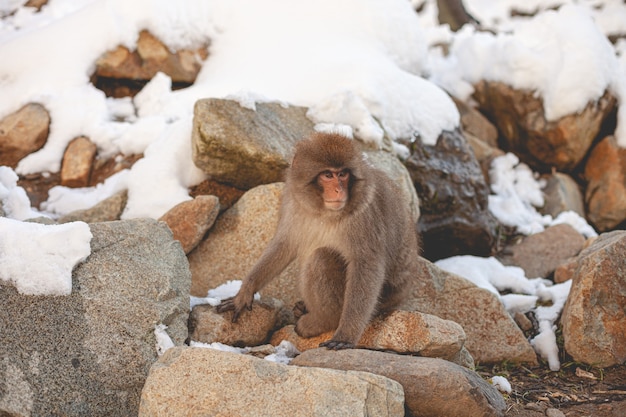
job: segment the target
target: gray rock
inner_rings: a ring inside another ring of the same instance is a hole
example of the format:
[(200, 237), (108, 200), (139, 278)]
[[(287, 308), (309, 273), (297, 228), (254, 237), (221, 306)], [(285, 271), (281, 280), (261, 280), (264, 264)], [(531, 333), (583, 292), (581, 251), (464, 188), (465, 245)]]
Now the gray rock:
[(188, 297), (190, 276), (187, 261), (179, 243), (173, 240), (169, 228), (152, 220), (146, 219), (92, 224), (91, 256), (74, 269), (72, 294), (68, 296), (21, 296), (13, 287), (0, 283), (0, 297), (3, 301), (0, 311), (0, 407), (0, 414), (85, 416), (90, 415), (124, 416), (137, 415), (141, 390), (150, 366), (157, 358), (154, 330), (156, 324), (165, 323), (175, 344), (182, 344), (187, 337)]
[(545, 199), (545, 205), (539, 210), (543, 214), (549, 214), (555, 218), (561, 213), (567, 211), (573, 211), (585, 218), (584, 202), (584, 198), (579, 186), (569, 175), (556, 172), (546, 177), (547, 182), (543, 191)]
[(214, 180), (227, 183), (241, 189), (248, 189), (258, 185), (282, 181), (284, 169), (289, 165), (293, 146), (299, 140), (313, 133), (313, 122), (306, 117), (307, 107), (283, 106), (278, 103), (256, 103), (256, 110), (245, 108), (235, 101), (219, 99), (202, 99), (195, 104), (192, 139), (193, 162)]
[(278, 364), (249, 356), (209, 349), (177, 347), (167, 351), (151, 369), (141, 396), (140, 417), (201, 415), (278, 417), (297, 416), (404, 416), (404, 398), (402, 386), (389, 378), (364, 372), (297, 367)]
[(504, 265), (512, 265), (521, 267), (525, 272), (525, 276), (529, 278), (547, 278), (553, 274), (557, 267), (568, 262), (573, 257), (580, 254), (586, 239), (569, 224), (560, 224), (548, 228), (544, 231), (523, 238), (520, 243), (506, 247), (497, 257)]
[(89, 223), (105, 222), (119, 220), (127, 202), (127, 190), (119, 192), (88, 209), (73, 211), (59, 218), (57, 223), (66, 223), (76, 221), (83, 221)]
[(504, 400), (498, 391), (474, 372), (450, 362), (440, 359), (406, 356), (366, 350), (353, 349), (338, 351), (332, 351), (322, 348), (306, 351), (291, 361), (291, 365), (318, 367), (345, 370), (363, 371), (385, 376), (400, 383), (404, 389), (406, 406), (413, 415), (425, 417), (454, 416), (458, 417), (495, 416), (503, 416), (506, 406)]
[(418, 140), (410, 145), (411, 155), (405, 162), (417, 191), (421, 203), (420, 207), (421, 213), (419, 221), (419, 227), (423, 242), (423, 254), (429, 261), (461, 254), (468, 254), (483, 256), (491, 254), (495, 244), (497, 222), (488, 209), (488, 200), (489, 190), (479, 165), (469, 145), (460, 132), (443, 132), (435, 146), (424, 145)]

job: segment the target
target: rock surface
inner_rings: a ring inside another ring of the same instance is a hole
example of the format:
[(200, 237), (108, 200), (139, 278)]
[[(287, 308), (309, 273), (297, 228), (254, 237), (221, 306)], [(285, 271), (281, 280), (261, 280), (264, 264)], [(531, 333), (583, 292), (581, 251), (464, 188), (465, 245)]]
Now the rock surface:
[(562, 173), (556, 172), (546, 177), (546, 185), (543, 190), (545, 201), (544, 206), (538, 210), (542, 213), (550, 215), (555, 218), (561, 213), (567, 211), (572, 211), (585, 218), (584, 198), (579, 186), (569, 175)]
[(82, 136), (73, 140), (68, 144), (63, 157), (61, 171), (61, 185), (74, 188), (82, 187), (86, 187), (90, 184), (90, 179), (93, 163), (97, 150), (97, 146), (86, 137)]
[(74, 270), (72, 294), (68, 296), (25, 296), (0, 281), (0, 292), (3, 303), (0, 313), (0, 381), (4, 381), (0, 396), (0, 414), (41, 416), (46, 415), (81, 416), (92, 415), (125, 416), (137, 414), (141, 391), (150, 366), (157, 358), (154, 331), (156, 323), (165, 323), (175, 344), (181, 345), (187, 336), (189, 273), (184, 253), (167, 228), (153, 220), (134, 220), (130, 221), (92, 224), (91, 256)]
[(406, 406), (413, 415), (427, 417), (453, 416), (458, 417), (503, 416), (506, 407), (503, 398), (495, 388), (486, 382), (477, 374), (465, 368), (440, 359), (416, 357), (355, 349), (332, 351), (322, 348), (304, 352), (292, 361), (291, 365), (319, 367), (346, 370), (363, 371), (385, 376), (400, 383), (404, 389)]
[(218, 314), (213, 306), (207, 305), (200, 305), (194, 306), (189, 319), (189, 336), (191, 340), (204, 343), (218, 342), (233, 346), (244, 347), (260, 345), (267, 342), (271, 331), (275, 328), (282, 303), (278, 300), (270, 298), (263, 298), (254, 302), (252, 311), (244, 310), (236, 323), (232, 323), (232, 312)]
[(585, 241), (584, 237), (568, 224), (560, 224), (548, 228), (542, 232), (527, 236), (518, 244), (508, 246), (497, 258), (505, 265), (512, 265), (521, 267), (525, 272), (525, 276), (529, 278), (547, 278), (552, 275), (557, 268), (579, 254), (583, 247)]
[(175, 206), (158, 219), (165, 222), (172, 231), (175, 239), (179, 241), (185, 253), (187, 254), (196, 247), (205, 235), (208, 230), (212, 227), (219, 213), (220, 207), (218, 198), (214, 196), (198, 196), (192, 200), (183, 202)]
[(461, 254), (470, 254), (482, 256), (491, 254), (494, 248), (497, 222), (488, 209), (488, 200), (489, 190), (481, 170), (467, 142), (460, 132), (443, 132), (435, 146), (424, 145), (420, 142), (411, 143), (411, 155), (405, 162), (417, 191), (421, 203), (420, 210), (419, 228), (423, 242), (423, 255), (430, 260), (435, 260)]
[(585, 193), (585, 200), (588, 210), (588, 218), (595, 228), (601, 232), (608, 231), (614, 228), (626, 220), (626, 150), (618, 147), (614, 137), (610, 136), (604, 139), (594, 147), (585, 166), (584, 173), (588, 183)]
[(602, 234), (595, 242), (580, 254), (572, 281), (572, 287), (561, 317), (566, 351), (577, 361), (600, 367), (624, 364), (626, 360), (626, 256), (626, 232), (621, 231)]
[[(383, 350), (389, 350), (400, 353), (418, 353), (422, 356), (443, 358), (449, 360), (456, 359), (464, 345), (466, 338), (464, 331), (457, 323), (430, 315), (417, 312), (401, 311), (395, 311), (383, 318), (376, 318), (369, 324), (359, 342), (358, 346), (366, 349)], [(271, 343), (276, 346), (283, 340), (288, 340), (301, 352), (312, 349), (318, 348), (320, 343), (329, 340), (334, 332), (328, 332), (314, 338), (301, 338), (296, 333), (292, 325), (276, 331), (272, 337)], [(473, 361), (462, 365), (469, 367), (473, 366)]]
[[(249, 191), (232, 207), (221, 215), (208, 236), (188, 256), (192, 274), (191, 295), (205, 297), (208, 291), (230, 280), (242, 280), (250, 270), (273, 236), (277, 225), (280, 194), (284, 186), (281, 182), (257, 187)], [(262, 295), (282, 300), (289, 309), (297, 300), (296, 287), (297, 271), (293, 264), (263, 289)]]
[(479, 103), (481, 109), (485, 111), (496, 124), (505, 142), (505, 150), (514, 152), (523, 161), (536, 170), (549, 171), (553, 167), (562, 172), (571, 172), (583, 160), (600, 129), (602, 122), (615, 106), (616, 99), (607, 93), (598, 100), (588, 104), (586, 108), (578, 114), (569, 115), (555, 121), (546, 120), (542, 99), (536, 97), (535, 91), (525, 90), (517, 90), (501, 82), (482, 81), (475, 85), (474, 97)]
[(138, 91), (140, 87), (155, 76), (157, 72), (162, 72), (168, 75), (174, 83), (190, 84), (194, 82), (203, 62), (208, 56), (206, 44), (194, 49), (183, 49), (176, 51), (172, 51), (150, 32), (143, 30), (138, 35), (136, 50), (132, 51), (121, 45), (114, 49), (106, 52), (96, 62), (96, 69), (93, 76), (97, 85), (102, 86), (104, 79), (124, 80), (126, 85), (106, 92), (114, 96), (132, 95)]
[(402, 386), (389, 378), (365, 372), (296, 367), (278, 364), (253, 357), (208, 349), (179, 347), (168, 350), (151, 369), (142, 393), (139, 417), (149, 417), (162, 415), (175, 416), (204, 415), (229, 416), (247, 415), (261, 416), (343, 416), (347, 417), (366, 416), (404, 416), (404, 398)]
[(20, 160), (31, 153), (40, 149), (45, 143), (48, 136), (50, 121), (50, 117), (47, 111), (42, 105), (35, 103), (30, 103), (13, 113), (0, 120), (0, 166), (4, 165), (15, 168)]
[(283, 172), (289, 165), (294, 143), (313, 133), (313, 122), (306, 117), (307, 107), (283, 106), (278, 103), (256, 103), (256, 110), (243, 107), (236, 101), (219, 99), (206, 99), (197, 101), (195, 106), (192, 138), (193, 162), (212, 179), (230, 184), (241, 189), (248, 189), (258, 185), (283, 181)]
[(468, 280), (447, 272), (425, 260), (421, 260), (417, 287), (412, 297), (403, 308), (437, 316), (461, 324), (467, 336), (465, 346), (474, 359), (480, 363), (496, 363), (506, 360), (517, 363), (537, 364), (536, 354), (524, 335), (503, 306), (502, 302), (492, 293), (476, 286)]
[(59, 218), (57, 223), (65, 223), (75, 221), (83, 221), (89, 223), (105, 222), (119, 220), (122, 213), (126, 205), (127, 199), (127, 190), (119, 192), (88, 209), (73, 211)]

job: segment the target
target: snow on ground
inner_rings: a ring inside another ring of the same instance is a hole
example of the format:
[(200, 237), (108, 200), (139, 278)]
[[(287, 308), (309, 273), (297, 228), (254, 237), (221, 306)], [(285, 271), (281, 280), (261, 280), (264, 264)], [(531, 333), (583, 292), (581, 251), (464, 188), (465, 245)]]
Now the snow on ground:
[[(23, 159), (15, 171), (0, 167), (0, 201), (7, 218), (0, 218), (0, 277), (28, 293), (68, 293), (71, 289), (71, 268), (87, 256), (91, 234), (85, 224), (46, 226), (18, 221), (43, 215), (55, 218), (76, 209), (89, 207), (121, 190), (128, 189), (129, 201), (122, 218), (158, 217), (177, 204), (190, 198), (186, 189), (206, 178), (191, 160), (190, 136), (194, 101), (207, 97), (237, 97), (250, 108), (257, 98), (310, 107), (309, 115), (321, 130), (341, 127), (363, 141), (380, 143), (384, 131), (394, 139), (418, 136), (426, 143), (434, 143), (441, 131), (456, 128), (460, 115), (443, 89), (462, 99), (472, 94), (471, 83), (481, 79), (499, 80), (520, 88), (534, 89), (544, 100), (548, 120), (579, 110), (609, 89), (619, 100), (617, 141), (626, 147), (626, 40), (612, 46), (603, 35), (626, 33), (626, 5), (616, 1), (554, 0), (465, 0), (469, 11), (496, 34), (476, 31), (468, 27), (456, 33), (436, 22), (436, 0), (427, 0), (420, 17), (415, 15), (408, 0), (270, 0), (263, 2), (244, 0), (171, 1), (163, 0), (52, 0), (39, 12), (23, 7), (24, 0), (0, 0), (0, 119), (29, 102), (43, 103), (53, 117), (48, 141), (41, 150)], [(110, 99), (88, 82), (97, 57), (121, 44), (133, 50), (141, 29), (148, 29), (172, 49), (196, 48), (210, 41), (209, 56), (192, 87), (172, 92), (170, 77), (159, 73), (135, 98)], [(23, 189), (17, 185), (17, 174), (58, 171), (67, 143), (81, 134), (89, 137), (97, 146), (100, 157), (143, 152), (141, 161), (96, 187), (77, 189), (55, 187), (40, 212), (32, 208)], [(565, 213), (555, 219), (537, 214), (536, 208), (542, 204), (541, 181), (511, 154), (493, 161), (490, 210), (505, 224), (517, 227), (521, 233), (535, 233), (554, 223), (567, 222), (589, 238), (596, 232), (575, 213)], [(526, 279), (519, 271), (496, 265), (493, 259), (483, 259), (480, 267), (457, 266), (475, 259), (440, 260), (462, 272), (483, 268), (492, 274), (473, 276), (479, 285), (497, 294), (504, 288), (519, 292), (500, 297), (509, 311), (525, 311), (534, 308), (537, 300), (552, 299), (552, 307), (536, 307), (542, 330), (532, 343), (554, 368), (558, 366), (554, 359), (553, 326), (569, 288), (561, 284), (550, 287), (542, 280)], [(451, 42), (450, 55), (444, 55), (437, 42)], [(513, 8), (521, 12), (541, 11), (536, 16), (510, 15)], [(557, 10), (548, 10), (558, 4), (567, 4)]]

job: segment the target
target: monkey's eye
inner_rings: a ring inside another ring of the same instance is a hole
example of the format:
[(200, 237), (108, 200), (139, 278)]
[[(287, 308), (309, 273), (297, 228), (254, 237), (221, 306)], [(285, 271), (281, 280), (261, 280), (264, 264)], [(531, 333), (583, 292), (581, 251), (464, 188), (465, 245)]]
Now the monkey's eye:
[(319, 175), (324, 179), (329, 179), (327, 180), (333, 179), (334, 175), (332, 171), (326, 170), (328, 171), (324, 171)]
[(337, 174), (340, 179), (343, 179), (348, 177), (349, 175), (349, 171), (347, 170), (343, 170)]

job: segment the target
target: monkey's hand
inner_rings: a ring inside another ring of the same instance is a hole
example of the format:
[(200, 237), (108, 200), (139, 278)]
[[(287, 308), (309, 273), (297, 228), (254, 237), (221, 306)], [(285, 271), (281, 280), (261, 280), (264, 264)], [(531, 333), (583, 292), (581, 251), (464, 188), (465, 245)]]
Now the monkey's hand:
[(240, 293), (235, 296), (222, 300), (216, 309), (219, 314), (229, 311), (233, 311), (232, 322), (236, 323), (240, 315), (244, 308), (248, 310), (252, 310), (253, 297), (243, 297), (241, 293)]
[(333, 340), (331, 340), (324, 342), (320, 343), (319, 347), (325, 347), (332, 350), (337, 350), (350, 349), (355, 348), (355, 344), (348, 342), (337, 341)]

